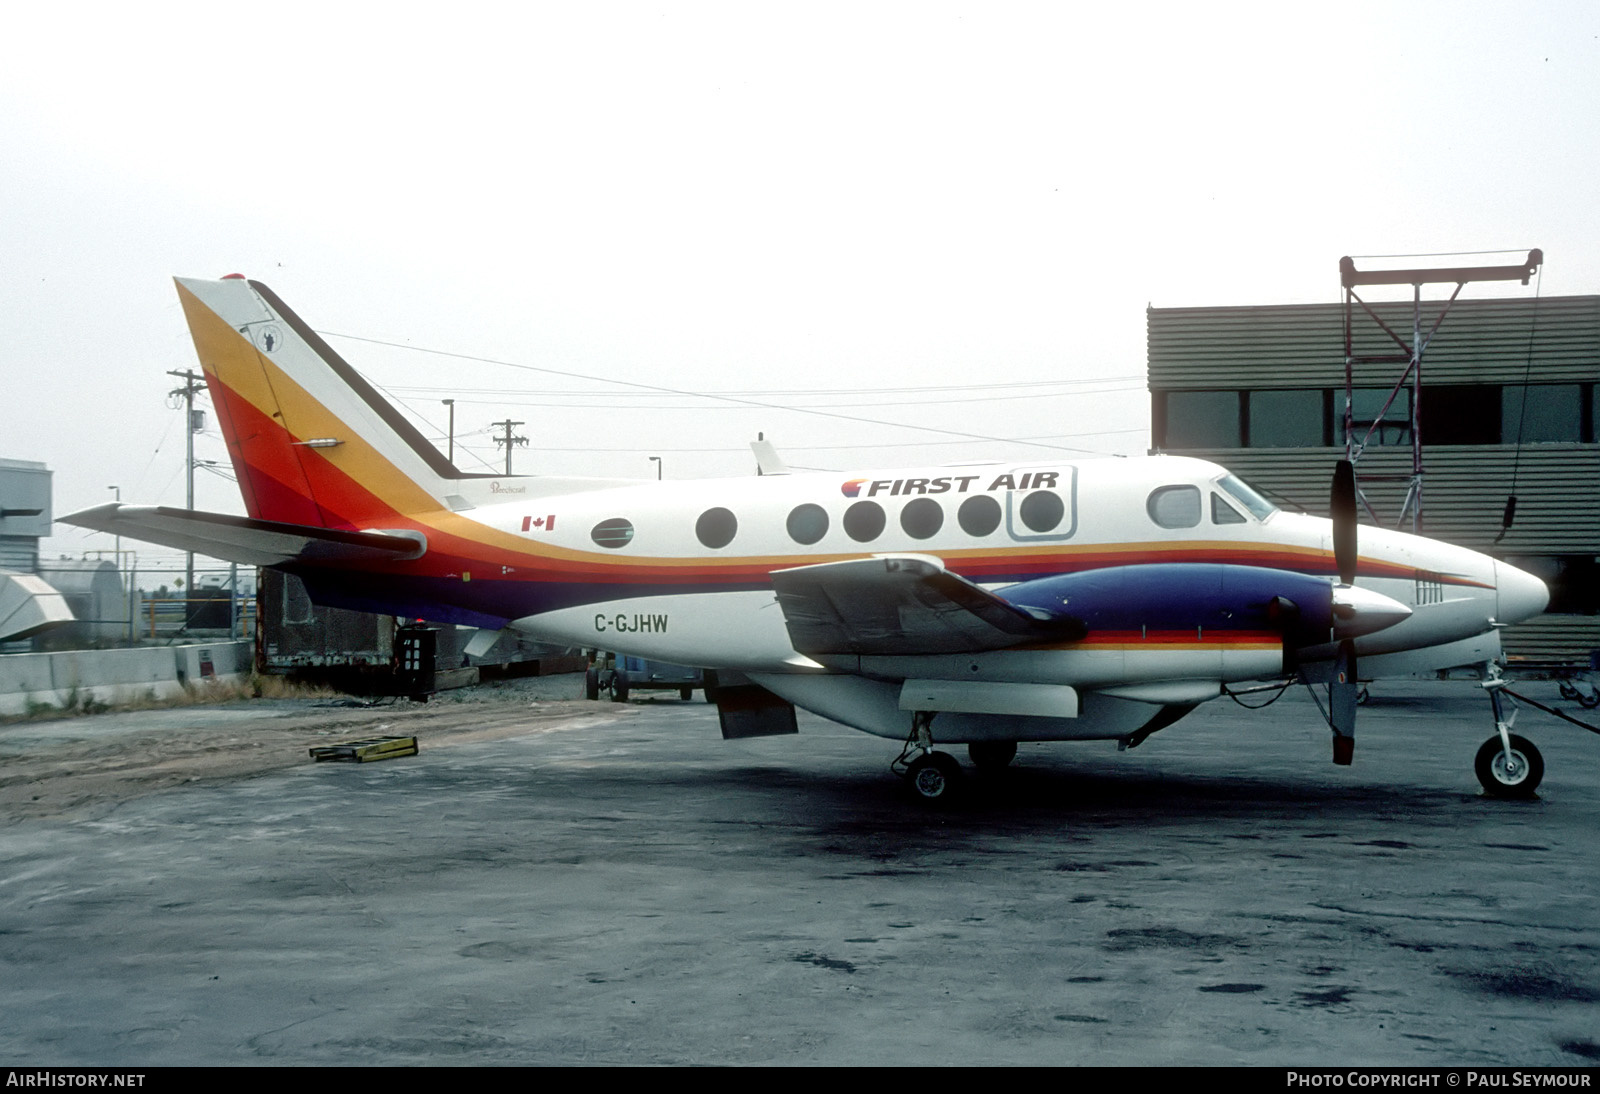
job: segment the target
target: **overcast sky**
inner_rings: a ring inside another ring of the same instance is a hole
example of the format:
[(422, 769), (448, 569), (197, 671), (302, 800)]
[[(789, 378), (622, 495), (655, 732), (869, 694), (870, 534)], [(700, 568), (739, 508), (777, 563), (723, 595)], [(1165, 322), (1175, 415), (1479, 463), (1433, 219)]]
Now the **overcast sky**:
[[(111, 499), (183, 505), (183, 433), (166, 372), (197, 366), (170, 278), (243, 272), (268, 284), (444, 446), (445, 398), (456, 398), (458, 464), (480, 470), (500, 461), (488, 423), (523, 420), (516, 471), (651, 476), (657, 454), (670, 478), (749, 473), (748, 441), (763, 431), (796, 466), (841, 469), (1080, 452), (1138, 454), (1148, 446), (1145, 306), (1337, 302), (1339, 256), (1544, 248), (1543, 295), (1600, 293), (1600, 4), (1586, 3), (1180, 4), (564, 3), (15, 6), (7, 10), (7, 61), (0, 69), (1, 457), (44, 461), (53, 471), (57, 516)], [(242, 512), (226, 474), (201, 473), (198, 507)], [(59, 525), (46, 550), (76, 552), (107, 540)], [(196, 455), (227, 465), (222, 440), (209, 421)], [(768, 407), (647, 390), (728, 395)], [(1512, 283), (1475, 294), (1533, 293)]]

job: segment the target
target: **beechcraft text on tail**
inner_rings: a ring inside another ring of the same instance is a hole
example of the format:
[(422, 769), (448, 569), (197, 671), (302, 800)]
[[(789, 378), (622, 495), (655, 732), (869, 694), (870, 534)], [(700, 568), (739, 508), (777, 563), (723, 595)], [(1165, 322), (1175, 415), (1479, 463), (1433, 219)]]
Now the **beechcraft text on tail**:
[[(466, 625), (714, 670), (725, 735), (793, 732), (795, 706), (905, 745), (896, 764), (923, 798), (940, 799), (958, 788), (961, 766), (934, 743), (966, 743), (979, 766), (1009, 763), (1019, 741), (1107, 740), (1130, 747), (1237, 685), (1295, 679), (1326, 687), (1336, 761), (1351, 762), (1359, 682), (1474, 665), (1493, 677), (1501, 628), (1542, 612), (1548, 596), (1540, 580), (1481, 553), (1394, 531), (1357, 527), (1347, 463), (1335, 477), (1332, 520), (1282, 511), (1219, 465), (1166, 456), (765, 475), (684, 483), (461, 473), (265, 285), (232, 277), (176, 284), (241, 489), (248, 517), (116, 503), (65, 517), (71, 523), (298, 575), (316, 603)], [(1499, 720), (1478, 770), (1492, 793), (1530, 794), (1542, 769), (1535, 751)]]

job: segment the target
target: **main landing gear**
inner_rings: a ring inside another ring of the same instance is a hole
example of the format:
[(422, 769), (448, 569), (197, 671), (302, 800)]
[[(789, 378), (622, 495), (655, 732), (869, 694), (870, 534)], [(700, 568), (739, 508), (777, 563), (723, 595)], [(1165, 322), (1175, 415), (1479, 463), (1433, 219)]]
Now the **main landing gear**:
[[(891, 769), (905, 777), (914, 794), (925, 803), (945, 805), (959, 799), (964, 789), (965, 775), (959, 762), (950, 754), (932, 749), (931, 724), (936, 712), (919, 711), (913, 713), (913, 726), (902, 753), (891, 765)], [(981, 741), (968, 744), (969, 759), (981, 771), (995, 771), (1005, 768), (1017, 754), (1017, 743), (1013, 741)]]
[(936, 751), (932, 748), (931, 725), (935, 712), (918, 711), (913, 713), (912, 730), (899, 757), (891, 763), (891, 770), (903, 775), (918, 798), (930, 804), (949, 804), (959, 796), (964, 775), (958, 761), (947, 753)]

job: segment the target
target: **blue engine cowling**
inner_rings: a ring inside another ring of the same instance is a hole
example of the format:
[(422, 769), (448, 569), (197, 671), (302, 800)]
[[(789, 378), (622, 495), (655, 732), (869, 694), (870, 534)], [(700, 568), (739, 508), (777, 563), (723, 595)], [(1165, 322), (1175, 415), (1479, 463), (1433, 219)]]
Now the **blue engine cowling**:
[(1165, 631), (1203, 628), (1207, 630), (1270, 631), (1280, 634), (1289, 649), (1329, 643), (1333, 625), (1333, 583), (1325, 578), (1285, 570), (1229, 564), (1193, 563), (1161, 563), (1113, 567), (1066, 574), (1020, 583), (998, 591), (1003, 598), (1041, 618), (1070, 618), (1082, 621), (1091, 635), (1098, 631), (1127, 631), (1143, 627)]

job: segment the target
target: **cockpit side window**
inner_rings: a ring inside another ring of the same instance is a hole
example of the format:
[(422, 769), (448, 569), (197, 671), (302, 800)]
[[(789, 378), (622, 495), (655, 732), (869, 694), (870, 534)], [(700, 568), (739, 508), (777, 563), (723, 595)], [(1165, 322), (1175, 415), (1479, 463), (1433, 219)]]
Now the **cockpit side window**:
[(1247, 523), (1247, 518), (1231, 505), (1222, 499), (1220, 495), (1213, 493), (1211, 497), (1211, 518), (1213, 523), (1218, 525), (1229, 524)]
[(1201, 494), (1199, 488), (1193, 485), (1172, 485), (1158, 488), (1151, 493), (1147, 501), (1147, 512), (1155, 523), (1164, 528), (1186, 528), (1198, 526), (1201, 519)]
[(1219, 486), (1241, 504), (1258, 520), (1265, 520), (1276, 511), (1276, 507), (1237, 477), (1229, 474), (1216, 481)]

